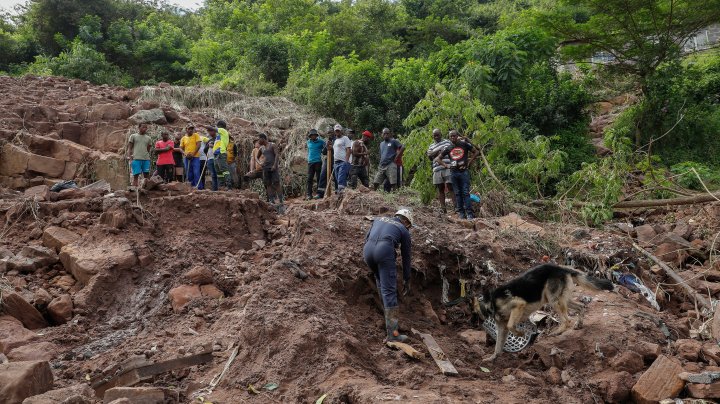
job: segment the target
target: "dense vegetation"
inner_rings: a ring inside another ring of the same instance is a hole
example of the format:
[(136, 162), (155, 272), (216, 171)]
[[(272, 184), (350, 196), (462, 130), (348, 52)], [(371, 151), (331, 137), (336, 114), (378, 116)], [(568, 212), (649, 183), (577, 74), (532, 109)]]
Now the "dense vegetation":
[[(193, 13), (155, 1), (109, 0), (30, 0), (14, 15), (0, 20), (0, 70), (12, 74), (53, 74), (124, 86), (169, 82), (176, 84), (213, 84), (255, 95), (284, 95), (354, 128), (378, 130), (386, 125), (402, 135), (408, 145), (407, 164), (415, 174), (412, 183), (428, 201), (432, 193), (425, 150), (430, 141), (430, 128), (457, 128), (482, 148), (486, 163), (478, 165), (475, 186), (483, 190), (498, 188), (520, 198), (572, 198), (586, 202), (582, 217), (595, 222), (606, 219), (631, 175), (645, 186), (661, 189), (654, 196), (668, 196), (669, 188), (703, 188), (695, 172), (710, 186), (718, 179), (720, 132), (720, 56), (712, 51), (689, 56), (679, 46), (698, 31), (720, 20), (720, 0), (399, 0), (207, 0), (201, 9)], [(624, 92), (638, 95), (639, 101), (625, 110), (605, 133), (605, 146), (614, 151), (611, 157), (598, 160), (588, 138), (590, 104)], [(613, 56), (614, 62), (601, 67), (585, 61), (600, 51)], [(577, 73), (565, 73), (561, 65), (572, 59)], [(663, 170), (677, 174), (672, 182)]]

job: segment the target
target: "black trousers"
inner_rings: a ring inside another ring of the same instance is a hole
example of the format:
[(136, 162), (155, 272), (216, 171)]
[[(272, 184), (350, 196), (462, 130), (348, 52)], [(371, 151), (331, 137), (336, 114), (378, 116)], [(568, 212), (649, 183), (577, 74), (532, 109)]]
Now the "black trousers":
[(365, 187), (369, 187), (369, 178), (367, 168), (366, 166), (356, 166), (352, 165), (350, 169), (350, 179), (349, 186), (354, 190), (357, 186), (357, 181), (359, 178), (361, 182)]
[(169, 183), (173, 181), (174, 177), (174, 172), (175, 168), (174, 164), (169, 164), (171, 165), (157, 165), (156, 168), (157, 166), (158, 175), (167, 183)]
[(313, 197), (313, 181), (315, 180), (319, 187), (320, 183), (322, 167), (322, 162), (317, 162), (313, 163), (308, 163), (308, 168), (307, 175), (308, 173), (307, 186), (307, 191), (306, 195), (309, 197)]

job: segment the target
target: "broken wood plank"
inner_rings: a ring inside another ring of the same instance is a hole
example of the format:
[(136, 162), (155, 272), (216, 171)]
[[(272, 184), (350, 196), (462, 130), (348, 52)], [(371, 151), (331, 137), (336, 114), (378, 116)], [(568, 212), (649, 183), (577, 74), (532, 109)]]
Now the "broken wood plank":
[(421, 333), (414, 329), (410, 329), (413, 333), (421, 337), (421, 338), (428, 349), (435, 362), (439, 367), (444, 375), (459, 375), (453, 364), (448, 359), (446, 355), (439, 346), (431, 334)]
[[(207, 350), (197, 354), (154, 363), (148, 363), (140, 366), (138, 362), (136, 367), (130, 366), (132, 369), (123, 369), (118, 372), (109, 379), (105, 376), (101, 379), (96, 381), (92, 386), (98, 396), (102, 396), (106, 390), (114, 387), (131, 386), (160, 374), (175, 370), (181, 369), (210, 362), (213, 359), (212, 352)], [(114, 369), (122, 369), (119, 366)]]
[(424, 354), (418, 351), (411, 346), (405, 343), (392, 341), (387, 343), (388, 347), (401, 350), (410, 357), (416, 359), (422, 359), (426, 356)]
[(709, 310), (713, 310), (711, 303), (703, 296), (699, 294), (687, 284), (685, 280), (676, 273), (672, 268), (655, 256), (635, 243), (633, 243), (633, 247), (658, 265), (663, 269), (668, 276), (690, 296), (695, 298), (697, 302), (704, 308)]

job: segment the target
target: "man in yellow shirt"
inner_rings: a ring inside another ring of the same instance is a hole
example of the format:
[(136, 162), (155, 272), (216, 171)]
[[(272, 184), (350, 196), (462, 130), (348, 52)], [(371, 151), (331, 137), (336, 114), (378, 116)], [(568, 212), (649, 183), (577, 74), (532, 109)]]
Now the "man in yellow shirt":
[(220, 183), (224, 183), (228, 190), (232, 190), (232, 180), (230, 174), (227, 157), (228, 155), (227, 150), (229, 142), (229, 133), (227, 130), (227, 125), (225, 121), (221, 120), (217, 122), (217, 133), (213, 149), (215, 169)]
[(186, 132), (180, 142), (180, 148), (183, 152), (184, 156), (184, 166), (187, 178), (193, 187), (197, 187), (200, 177), (200, 148), (201, 142), (200, 135), (196, 132), (193, 125), (188, 125), (186, 128)]

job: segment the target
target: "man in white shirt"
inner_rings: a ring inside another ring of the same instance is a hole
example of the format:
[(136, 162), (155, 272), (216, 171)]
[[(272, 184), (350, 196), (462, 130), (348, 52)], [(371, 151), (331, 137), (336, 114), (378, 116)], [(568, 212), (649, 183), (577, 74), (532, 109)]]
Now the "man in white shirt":
[[(342, 192), (347, 185), (348, 173), (349, 173), (352, 142), (348, 136), (340, 131), (341, 135), (336, 138), (333, 144), (334, 174), (337, 181), (337, 191)], [(339, 124), (334, 128), (337, 134), (338, 129), (342, 132), (342, 128)]]

